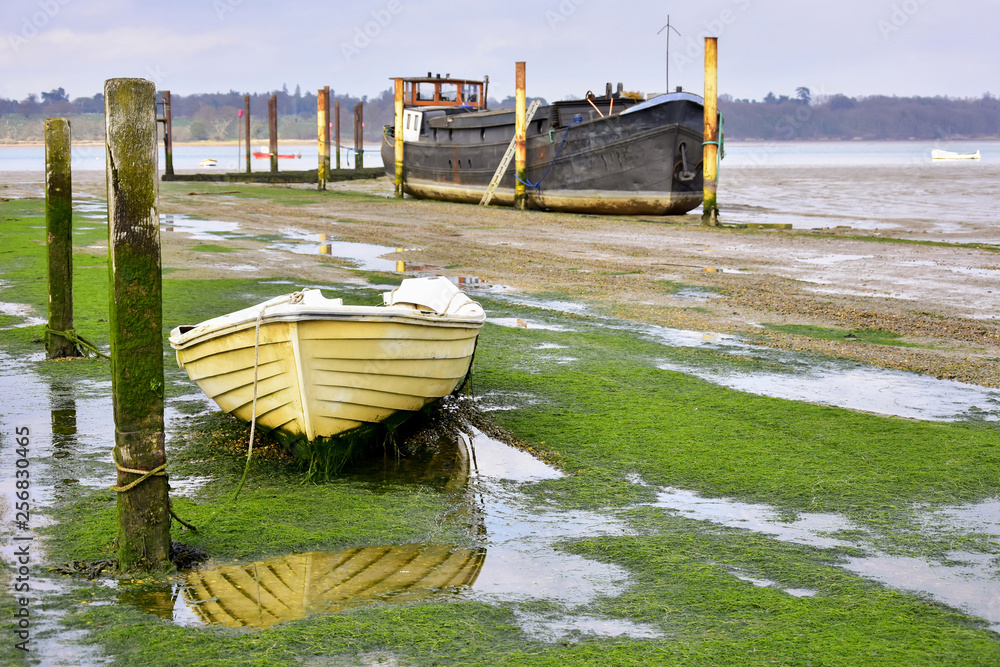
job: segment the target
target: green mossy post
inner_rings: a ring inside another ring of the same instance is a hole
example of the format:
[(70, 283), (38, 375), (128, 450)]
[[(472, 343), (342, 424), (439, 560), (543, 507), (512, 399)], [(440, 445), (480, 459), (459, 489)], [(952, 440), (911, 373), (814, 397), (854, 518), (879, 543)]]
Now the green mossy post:
[(169, 565), (170, 521), (167, 477), (163, 474), (150, 475), (127, 491), (123, 488), (143, 477), (143, 473), (165, 466), (163, 402), (164, 392), (160, 244), (159, 240), (155, 84), (141, 78), (108, 79), (105, 85), (107, 176), (109, 237), (111, 369), (115, 425), (115, 458), (118, 470), (118, 556), (120, 569), (159, 568)]
[(71, 131), (69, 119), (53, 118), (45, 121), (46, 187), (46, 217), (49, 309), (48, 307), (48, 332), (45, 337), (47, 353), (49, 359), (81, 356), (80, 352), (71, 340), (52, 331), (68, 332), (73, 329), (72, 268), (72, 190), (71, 167)]

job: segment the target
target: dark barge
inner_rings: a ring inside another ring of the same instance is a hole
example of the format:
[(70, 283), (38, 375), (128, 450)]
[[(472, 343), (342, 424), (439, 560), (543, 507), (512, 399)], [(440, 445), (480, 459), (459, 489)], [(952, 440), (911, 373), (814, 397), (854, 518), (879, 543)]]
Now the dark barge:
[[(555, 102), (538, 108), (526, 126), (526, 195), (529, 208), (584, 213), (673, 215), (687, 213), (702, 203), (703, 98), (683, 91), (640, 100), (623, 93), (621, 83), (613, 94), (609, 83), (604, 96)], [(417, 198), (480, 203), (514, 136), (515, 111), (486, 109), (484, 82), (427, 76), (404, 79), (404, 192)], [(515, 167), (512, 160), (499, 182), (491, 202), (503, 205), (514, 205)], [(394, 126), (385, 126), (381, 152), (387, 175), (394, 176)]]

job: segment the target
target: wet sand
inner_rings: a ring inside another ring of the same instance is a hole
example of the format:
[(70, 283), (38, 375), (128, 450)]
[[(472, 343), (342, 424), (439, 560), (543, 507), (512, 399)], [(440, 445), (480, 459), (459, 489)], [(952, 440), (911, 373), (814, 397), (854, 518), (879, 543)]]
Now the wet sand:
[[(995, 387), (1000, 386), (995, 360), (1000, 354), (1000, 328), (997, 321), (1000, 233), (988, 194), (1000, 175), (999, 166), (915, 164), (902, 169), (879, 167), (736, 167), (725, 170), (718, 200), (725, 223), (790, 223), (794, 229), (701, 228), (699, 216), (618, 218), (547, 213), (393, 198), (389, 179), (332, 184), (330, 190), (372, 195), (367, 197), (317, 196), (315, 203), (290, 205), (279, 203), (288, 190), (256, 185), (183, 183), (161, 184), (160, 213), (239, 223), (239, 237), (206, 242), (179, 231), (162, 233), (164, 266), (187, 269), (170, 277), (291, 277), (310, 283), (360, 281), (345, 261), (273, 249), (273, 243), (249, 237), (281, 234), (375, 244), (403, 249), (384, 258), (443, 268), (446, 275), (470, 276), (530, 293), (560, 294), (609, 314), (682, 329), (742, 333), (758, 344), (818, 352)], [(896, 347), (782, 334), (763, 329), (765, 323), (892, 331), (920, 347)], [(42, 173), (5, 173), (0, 197), (42, 195)], [(76, 195), (104, 198), (104, 178), (101, 172), (79, 172), (73, 176)], [(204, 243), (222, 244), (240, 252), (192, 252), (189, 248)], [(278, 200), (236, 197), (235, 192), (278, 192)]]

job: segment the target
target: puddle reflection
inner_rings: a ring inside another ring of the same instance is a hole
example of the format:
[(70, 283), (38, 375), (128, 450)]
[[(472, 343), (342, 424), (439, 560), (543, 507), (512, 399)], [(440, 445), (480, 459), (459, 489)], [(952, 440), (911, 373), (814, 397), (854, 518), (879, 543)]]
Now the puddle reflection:
[(440, 545), (415, 544), (405, 545), (361, 547), (328, 552), (310, 552), (285, 556), (247, 564), (200, 570), (187, 575), (187, 588), (182, 591), (182, 599), (203, 622), (234, 627), (266, 628), (275, 623), (304, 617), (312, 613), (338, 611), (378, 601), (404, 602), (457, 593), (475, 583), (486, 555), (484, 549), (461, 549)]
[(239, 230), (239, 224), (234, 222), (194, 219), (184, 214), (174, 213), (160, 214), (160, 224), (163, 232), (179, 232), (184, 233), (197, 240), (217, 240), (235, 237)]

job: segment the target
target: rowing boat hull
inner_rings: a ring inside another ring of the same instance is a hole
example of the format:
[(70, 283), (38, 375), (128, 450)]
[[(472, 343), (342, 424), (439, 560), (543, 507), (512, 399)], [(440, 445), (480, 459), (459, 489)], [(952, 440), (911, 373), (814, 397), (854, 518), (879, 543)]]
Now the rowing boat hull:
[(256, 316), (237, 318), (231, 321), (175, 329), (170, 338), (179, 363), (193, 381), (226, 412), (248, 422), (253, 419), (256, 393), (256, 421), (262, 427), (280, 431), (297, 439), (330, 438), (364, 425), (381, 423), (398, 412), (413, 412), (454, 391), (468, 373), (479, 333), (485, 317), (480, 307), (448, 284), (463, 300), (465, 316), (435, 314), (411, 307), (315, 306), (278, 305), (262, 311), (258, 333)]

